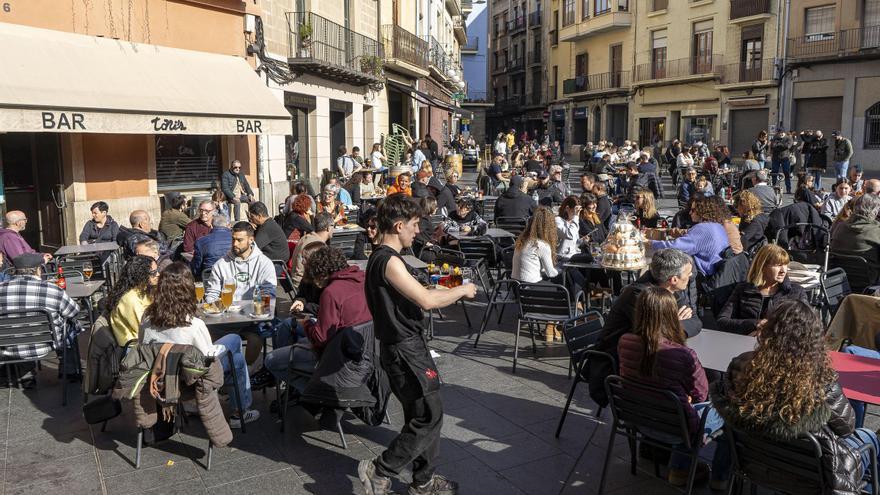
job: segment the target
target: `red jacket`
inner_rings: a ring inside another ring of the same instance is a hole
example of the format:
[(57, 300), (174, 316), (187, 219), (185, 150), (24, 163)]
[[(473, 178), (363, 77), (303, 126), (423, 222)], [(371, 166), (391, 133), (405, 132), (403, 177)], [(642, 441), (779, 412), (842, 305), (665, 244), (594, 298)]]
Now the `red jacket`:
[(320, 355), (324, 347), (335, 335), (339, 329), (356, 325), (372, 320), (371, 314), (367, 306), (364, 286), (365, 282), (365, 273), (356, 266), (350, 266), (331, 275), (329, 284), (322, 291), (319, 302), (319, 311), (317, 317), (317, 323), (306, 325), (305, 331), (314, 351)]

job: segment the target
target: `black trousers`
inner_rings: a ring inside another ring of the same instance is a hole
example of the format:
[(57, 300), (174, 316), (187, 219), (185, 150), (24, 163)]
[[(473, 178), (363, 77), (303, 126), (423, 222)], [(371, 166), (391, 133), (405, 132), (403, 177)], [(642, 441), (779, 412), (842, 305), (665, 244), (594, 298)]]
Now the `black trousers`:
[(397, 344), (381, 346), (381, 363), (388, 376), (392, 392), (402, 404), (405, 423), (400, 433), (376, 461), (377, 474), (388, 477), (397, 477), (402, 470), (411, 465), (413, 476), (413, 484), (422, 485), (428, 482), (433, 475), (438, 455), (443, 413), (439, 389), (439, 375), (422, 337), (415, 337)]

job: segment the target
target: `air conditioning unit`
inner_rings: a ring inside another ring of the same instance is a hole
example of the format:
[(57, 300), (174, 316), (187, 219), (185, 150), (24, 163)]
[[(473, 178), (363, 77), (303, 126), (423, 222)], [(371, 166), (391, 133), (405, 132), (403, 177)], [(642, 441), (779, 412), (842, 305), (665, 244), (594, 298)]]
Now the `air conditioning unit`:
[(253, 34), (256, 29), (256, 16), (252, 14), (245, 14), (244, 19), (244, 32), (249, 34)]

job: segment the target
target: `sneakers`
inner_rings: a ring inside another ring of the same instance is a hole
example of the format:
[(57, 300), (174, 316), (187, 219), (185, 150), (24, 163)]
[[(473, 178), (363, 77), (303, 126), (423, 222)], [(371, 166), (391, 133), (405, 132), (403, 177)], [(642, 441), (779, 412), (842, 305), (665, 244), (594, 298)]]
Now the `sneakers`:
[[(260, 417), (260, 413), (256, 410), (251, 409), (246, 411), (243, 416), (243, 421), (245, 424), (250, 423), (256, 421)], [(236, 415), (230, 416), (230, 427), (233, 429), (240, 429), (242, 424), (242, 418)]]
[(374, 460), (372, 459), (359, 461), (358, 468), (358, 476), (363, 485), (366, 495), (385, 495), (390, 493), (391, 479), (376, 474)]
[[(672, 485), (678, 487), (686, 486), (688, 478), (689, 469), (670, 469), (668, 473), (668, 482)], [(710, 470), (709, 466), (706, 463), (700, 462), (697, 467), (694, 482), (695, 484), (703, 482), (707, 480), (709, 476)]]
[(455, 482), (448, 479), (441, 475), (434, 474), (429, 482), (421, 486), (414, 485), (410, 485), (408, 492), (409, 495), (456, 495), (458, 490), (458, 484)]
[(269, 370), (264, 367), (250, 377), (252, 391), (258, 391), (275, 385), (275, 378)]

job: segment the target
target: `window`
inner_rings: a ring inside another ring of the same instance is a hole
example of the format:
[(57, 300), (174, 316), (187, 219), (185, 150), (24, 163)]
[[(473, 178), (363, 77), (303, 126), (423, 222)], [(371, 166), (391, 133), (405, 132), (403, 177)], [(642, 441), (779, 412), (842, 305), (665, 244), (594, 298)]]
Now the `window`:
[(156, 135), (156, 171), (157, 186), (161, 189), (165, 187), (196, 186), (209, 187), (211, 182), (215, 180), (220, 172), (219, 153), (220, 136), (181, 135)]
[(591, 0), (582, 0), (582, 18), (586, 20), (589, 16), (590, 8), (589, 4)]
[(575, 0), (563, 0), (563, 16), (562, 23), (563, 27), (567, 26), (574, 23), (575, 19), (575, 13), (576, 9)]
[(552, 79), (553, 83), (550, 91), (549, 100), (555, 100), (557, 96), (556, 91), (557, 93), (558, 81), (558, 66), (553, 65), (552, 70)]
[(866, 111), (865, 118), (865, 135), (864, 148), (869, 149), (880, 149), (880, 102), (876, 103)]
[(807, 42), (834, 39), (834, 27), (835, 5), (826, 6), (809, 8), (805, 9), (805, 25), (804, 29), (805, 37)]
[(693, 74), (704, 74), (712, 71), (713, 28), (712, 20), (699, 22), (694, 24), (693, 47), (694, 60), (693, 61)]
[(588, 54), (583, 53), (577, 55), (575, 59), (575, 76), (579, 78), (587, 75), (588, 71)]
[(559, 29), (559, 10), (553, 12), (553, 23), (551, 40), (552, 46), (558, 45)]
[(685, 138), (686, 142), (693, 143), (699, 140), (706, 144), (715, 141), (716, 136), (713, 135), (715, 116), (698, 116), (692, 117), (684, 118), (685, 128)]
[(668, 0), (654, 0), (650, 3), (652, 3), (652, 11), (666, 10), (668, 6)]
[(594, 7), (595, 11), (594, 14), (596, 16), (610, 12), (611, 9), (610, 0), (594, 0)]
[(749, 26), (742, 29), (742, 39), (740, 61), (740, 81), (757, 81), (762, 79), (761, 74), (762, 71), (763, 25)]
[(667, 50), (667, 31), (665, 30), (652, 31), (652, 53), (651, 69), (652, 79), (660, 79), (665, 77), (666, 58)]

